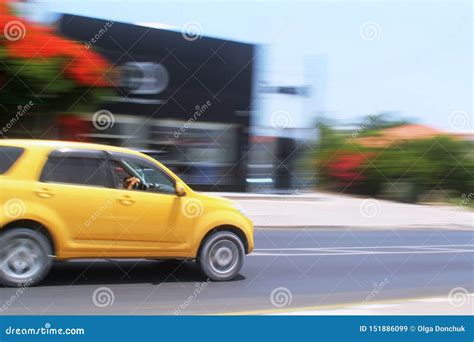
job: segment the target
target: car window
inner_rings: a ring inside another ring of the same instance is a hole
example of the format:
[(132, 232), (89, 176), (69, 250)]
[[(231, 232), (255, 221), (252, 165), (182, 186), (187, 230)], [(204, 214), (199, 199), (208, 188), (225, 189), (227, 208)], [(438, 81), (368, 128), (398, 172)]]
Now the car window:
[(107, 162), (105, 159), (93, 158), (50, 156), (47, 161), (43, 169), (41, 176), (40, 181), (45, 182), (66, 183), (82, 185), (105, 187), (110, 187), (111, 183), (108, 176), (109, 175)]
[(174, 180), (165, 172), (155, 164), (143, 158), (118, 154), (114, 156), (112, 171), (113, 169), (116, 187), (122, 189), (126, 188), (125, 182), (131, 177), (137, 177), (140, 181), (140, 185), (132, 190), (136, 190), (147, 191), (170, 194), (175, 194)]
[(5, 146), (0, 146), (0, 174), (3, 174), (7, 172), (20, 157), (23, 153), (24, 149), (19, 147)]

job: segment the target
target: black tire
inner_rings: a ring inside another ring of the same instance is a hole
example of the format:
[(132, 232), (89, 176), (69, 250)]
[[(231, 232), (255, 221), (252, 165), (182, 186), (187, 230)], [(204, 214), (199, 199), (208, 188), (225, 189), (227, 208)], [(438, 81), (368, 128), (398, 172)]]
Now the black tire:
[(17, 228), (5, 231), (0, 234), (0, 283), (6, 286), (14, 287), (21, 286), (32, 286), (38, 284), (49, 273), (52, 263), (53, 248), (47, 238), (42, 234), (33, 230), (25, 228)]
[(207, 237), (202, 244), (198, 255), (197, 262), (204, 274), (210, 279), (214, 281), (226, 281), (235, 278), (238, 274), (242, 266), (245, 253), (244, 245), (240, 238), (234, 233), (227, 231), (219, 231)]

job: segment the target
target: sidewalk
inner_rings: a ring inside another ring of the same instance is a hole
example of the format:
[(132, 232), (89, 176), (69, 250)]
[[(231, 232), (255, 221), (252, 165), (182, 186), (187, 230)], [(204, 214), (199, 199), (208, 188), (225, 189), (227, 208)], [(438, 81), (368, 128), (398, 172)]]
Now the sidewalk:
[(316, 193), (289, 195), (249, 194), (245, 193), (211, 193), (215, 195), (229, 198), (242, 205), (254, 222), (256, 227), (267, 228), (299, 227), (304, 228), (329, 228), (333, 227), (342, 228), (348, 227), (359, 228), (429, 228), (474, 229), (474, 212), (455, 206), (438, 206), (400, 203), (389, 201), (326, 193)]

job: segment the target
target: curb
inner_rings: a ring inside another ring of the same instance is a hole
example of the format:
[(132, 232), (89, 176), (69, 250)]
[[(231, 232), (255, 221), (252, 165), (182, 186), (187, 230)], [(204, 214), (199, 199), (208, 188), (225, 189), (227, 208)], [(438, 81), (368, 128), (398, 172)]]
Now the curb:
[(280, 225), (269, 225), (263, 226), (255, 225), (254, 228), (258, 230), (271, 229), (280, 229), (284, 230), (295, 229), (304, 229), (321, 230), (340, 229), (367, 230), (392, 230), (415, 229), (432, 229), (455, 230), (465, 230), (467, 231), (474, 230), (474, 227), (461, 225), (437, 226), (439, 225), (426, 225), (384, 226), (358, 226), (336, 225), (298, 225), (294, 226)]
[(327, 197), (323, 195), (284, 195), (262, 194), (254, 194), (250, 195), (245, 193), (240, 194), (238, 193), (233, 194), (229, 193), (218, 193), (211, 192), (207, 193), (204, 193), (214, 196), (222, 197), (230, 199), (241, 200), (270, 200), (285, 201), (290, 200), (297, 201), (320, 200), (325, 200)]
[(306, 201), (304, 202), (321, 201), (325, 201), (329, 200), (327, 198), (315, 197), (241, 197), (221, 196), (228, 199), (237, 200), (253, 200), (257, 201), (261, 200), (274, 201), (286, 201), (299, 202)]

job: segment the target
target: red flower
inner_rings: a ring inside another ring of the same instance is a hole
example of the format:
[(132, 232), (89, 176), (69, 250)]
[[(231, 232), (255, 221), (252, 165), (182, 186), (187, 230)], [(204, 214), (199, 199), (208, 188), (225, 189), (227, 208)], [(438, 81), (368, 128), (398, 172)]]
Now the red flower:
[(80, 83), (84, 85), (106, 86), (110, 84), (105, 77), (104, 73), (108, 70), (108, 65), (106, 61), (95, 54), (88, 51), (78, 57), (77, 57), (68, 65), (67, 65), (65, 70), (66, 74), (77, 80)]
[(360, 181), (366, 179), (362, 172), (363, 168), (367, 161), (373, 154), (369, 153), (349, 152), (342, 152), (332, 158), (332, 161), (327, 164), (326, 168), (330, 177), (337, 180), (341, 186), (352, 184), (355, 182)]
[[(61, 68), (66, 77), (73, 79), (83, 86), (92, 86), (101, 87), (110, 86), (110, 82), (103, 76), (109, 66), (106, 60), (99, 55), (87, 49), (80, 43), (65, 39), (55, 34), (52, 29), (35, 24), (11, 15), (6, 0), (0, 0), (0, 36), (0, 44), (6, 46), (6, 52), (11, 58), (26, 59), (37, 59), (64, 58), (64, 63)], [(4, 34), (10, 28), (12, 35)]]

